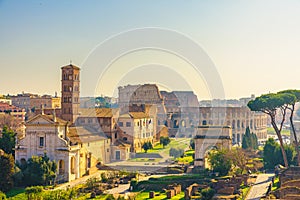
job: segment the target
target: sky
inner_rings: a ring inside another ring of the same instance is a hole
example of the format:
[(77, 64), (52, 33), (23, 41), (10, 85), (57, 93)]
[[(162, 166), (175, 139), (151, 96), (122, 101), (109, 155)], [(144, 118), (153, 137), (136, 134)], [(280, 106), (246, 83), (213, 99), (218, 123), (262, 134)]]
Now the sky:
[(240, 98), (288, 89), (300, 89), (300, 20), (300, 1), (284, 0), (262, 0), (240, 1), (235, 0), (187, 1), (172, 0), (158, 1), (126, 1), (75, 1), (66, 0), (62, 1), (34, 1), (0, 0), (0, 65), (1, 69), (0, 94), (15, 94), (25, 92), (48, 94), (60, 93), (61, 67), (71, 63), (81, 67), (81, 96), (116, 95), (119, 85), (133, 84), (156, 83), (161, 89), (172, 90), (193, 90), (198, 96), (198, 100), (213, 98)]

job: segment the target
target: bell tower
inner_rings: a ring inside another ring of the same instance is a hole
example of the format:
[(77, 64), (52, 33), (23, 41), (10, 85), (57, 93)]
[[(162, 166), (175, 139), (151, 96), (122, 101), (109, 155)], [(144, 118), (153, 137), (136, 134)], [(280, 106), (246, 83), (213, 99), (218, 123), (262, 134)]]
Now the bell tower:
[(61, 86), (62, 86), (61, 92), (62, 90), (61, 101), (61, 118), (72, 123), (74, 123), (77, 118), (79, 114), (79, 108), (80, 104), (79, 100), (80, 94), (80, 68), (74, 65), (70, 64), (61, 68), (62, 72), (62, 82)]

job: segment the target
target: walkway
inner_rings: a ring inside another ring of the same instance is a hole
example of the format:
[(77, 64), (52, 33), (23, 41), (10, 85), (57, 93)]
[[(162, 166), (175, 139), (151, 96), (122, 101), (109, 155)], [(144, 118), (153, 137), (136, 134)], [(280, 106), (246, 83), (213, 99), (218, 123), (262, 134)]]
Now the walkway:
[(262, 198), (263, 197), (265, 197), (268, 191), (270, 185), (274, 176), (274, 174), (259, 174), (257, 177), (255, 184), (252, 186), (247, 196), (246, 200), (258, 200)]

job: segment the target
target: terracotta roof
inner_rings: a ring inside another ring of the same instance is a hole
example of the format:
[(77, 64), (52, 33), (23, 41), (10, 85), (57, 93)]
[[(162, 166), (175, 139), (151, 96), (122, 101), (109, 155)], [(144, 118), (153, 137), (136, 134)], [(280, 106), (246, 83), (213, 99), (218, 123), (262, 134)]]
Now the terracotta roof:
[(71, 141), (71, 142), (75, 144), (76, 143), (86, 143), (90, 142), (103, 140), (107, 139), (107, 138), (104, 133), (98, 132), (90, 131), (85, 128), (81, 127), (70, 127), (67, 135)]
[(145, 114), (147, 113), (141, 112), (129, 112), (129, 114), (132, 118), (136, 119), (145, 118), (149, 118), (149, 115)]
[(13, 105), (10, 105), (7, 103), (0, 102), (0, 111), (4, 112), (5, 111), (18, 112), (22, 112), (25, 110), (23, 109), (22, 109)]
[(66, 68), (76, 69), (80, 70), (80, 68), (72, 64), (71, 64), (61, 67), (61, 69)]
[(80, 116), (78, 117), (109, 117), (109, 118), (113, 117), (113, 116), (117, 111), (117, 109), (107, 108), (82, 108), (80, 109), (79, 110)]

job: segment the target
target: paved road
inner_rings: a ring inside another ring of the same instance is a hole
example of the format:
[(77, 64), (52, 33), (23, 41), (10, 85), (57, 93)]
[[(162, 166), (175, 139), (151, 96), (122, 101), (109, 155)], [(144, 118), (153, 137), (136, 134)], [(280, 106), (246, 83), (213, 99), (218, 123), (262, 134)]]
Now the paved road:
[(247, 196), (246, 200), (259, 200), (266, 195), (266, 194), (274, 176), (274, 174), (259, 174), (257, 177), (255, 184), (252, 186)]

